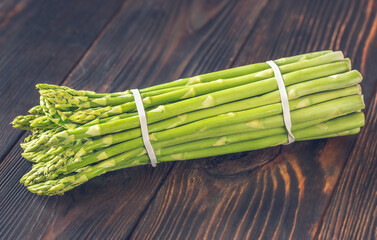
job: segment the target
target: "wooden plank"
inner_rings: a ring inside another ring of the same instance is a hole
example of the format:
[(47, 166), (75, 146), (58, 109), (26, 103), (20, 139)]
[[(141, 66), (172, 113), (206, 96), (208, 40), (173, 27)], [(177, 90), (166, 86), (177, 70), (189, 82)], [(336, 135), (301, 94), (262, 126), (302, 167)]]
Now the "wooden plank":
[(70, 239), (78, 239), (100, 237), (124, 236), (124, 232), (131, 228), (135, 217), (145, 208), (145, 204), (140, 204), (140, 201), (149, 201), (143, 199), (149, 197), (159, 185), (150, 184), (148, 188), (145, 183), (153, 183), (160, 180), (160, 177), (165, 175), (169, 168), (163, 168), (156, 172), (151, 168), (137, 168), (130, 171), (120, 171), (102, 176), (81, 187), (62, 196), (48, 197), (31, 194), (19, 181), (22, 175), (28, 171), (30, 167), (20, 156), (22, 151), (18, 144), (5, 159), (0, 169), (0, 217), (0, 235), (5, 239), (21, 239), (26, 238), (35, 239), (40, 238), (53, 239), (57, 238)]
[[(338, 239), (377, 239), (377, 233), (376, 211), (377, 207), (377, 177), (376, 173), (377, 169), (377, 148), (376, 144), (377, 134), (377, 96), (375, 91), (374, 96), (368, 108), (366, 123), (364, 127), (359, 135), (350, 155), (330, 203), (324, 216), (316, 237), (319, 239), (327, 239), (331, 238)], [(377, 16), (374, 14), (373, 23), (366, 41), (364, 45), (363, 56), (366, 65), (365, 70), (368, 75), (364, 77), (377, 81), (375, 68), (377, 61), (375, 57), (377, 53)], [(375, 1), (372, 9), (375, 14), (377, 7)]]
[[(176, 163), (171, 172), (144, 214), (130, 239), (154, 238), (159, 239), (272, 239), (306, 239), (313, 238), (341, 171), (355, 138), (355, 136), (331, 139), (301, 142), (288, 146), (277, 147), (246, 153), (233, 154), (194, 161)], [(329, 48), (341, 49), (350, 57), (357, 69), (361, 69), (365, 76), (364, 89), (367, 101), (369, 100), (375, 83), (376, 59), (372, 59), (373, 53), (365, 55), (365, 46), (369, 45), (373, 18), (377, 11), (370, 11), (370, 2), (366, 1), (297, 1), (271, 1), (261, 15), (266, 16), (260, 19), (236, 61), (235, 65), (303, 52)]]
[(377, 121), (377, 99), (375, 95), (367, 116), (366, 124), (359, 136), (357, 140), (337, 186), (329, 206), (321, 224), (316, 239), (377, 239), (377, 233), (376, 211), (377, 207), (377, 177), (376, 173), (377, 169)]
[[(280, 147), (246, 153), (186, 162), (177, 163), (143, 217), (131, 238), (138, 239), (154, 238), (162, 239), (255, 239), (260, 237), (264, 239), (286, 239), (290, 237), (294, 239), (312, 235), (315, 229), (313, 225), (320, 217), (326, 202), (320, 199), (331, 193), (331, 185), (337, 173), (324, 175), (323, 171), (331, 172), (316, 159), (325, 157), (330, 150), (335, 158), (345, 158), (344, 153), (337, 148), (337, 153), (331, 149), (344, 142), (336, 138), (327, 148), (323, 149), (324, 142), (318, 141), (302, 142), (283, 149), (280, 154)], [(325, 152), (321, 155), (315, 154), (319, 150)], [(259, 160), (259, 164), (246, 164)], [(310, 164), (302, 164), (305, 160)], [(272, 161), (269, 165), (264, 163)], [(326, 184), (330, 185), (324, 190)]]
[[(69, 77), (64, 83), (69, 86), (102, 91), (118, 91), (132, 87), (144, 86), (177, 78), (182, 74), (186, 75), (225, 68), (231, 64), (255, 23), (256, 19), (267, 0), (234, 1), (228, 0), (220, 2), (205, 3), (201, 1), (160, 1), (131, 1), (125, 5), (96, 42), (88, 51)], [(129, 235), (146, 207), (170, 170), (173, 163), (161, 164), (158, 168), (144, 167), (129, 169), (99, 177), (61, 197), (42, 197), (31, 194), (17, 182), (30, 165), (20, 157), (20, 150), (17, 144), (0, 167), (0, 175), (1, 183), (0, 202), (5, 208), (0, 209), (0, 222), (4, 224), (0, 234), (6, 238), (21, 238), (27, 236), (31, 238), (63, 238), (67, 239), (84, 238), (121, 238)], [(255, 6), (252, 10), (246, 7), (250, 5)]]
[(101, 30), (116, 12), (124, 0), (117, 0), (105, 1), (97, 0), (89, 2), (83, 1), (48, 1), (14, 0), (0, 3), (0, 111), (0, 161), (16, 142), (22, 133), (18, 130), (12, 129), (9, 123), (18, 115), (27, 114), (27, 110), (38, 103), (38, 95), (34, 84), (41, 82), (53, 83), (57, 84), (61, 83), (97, 36)]

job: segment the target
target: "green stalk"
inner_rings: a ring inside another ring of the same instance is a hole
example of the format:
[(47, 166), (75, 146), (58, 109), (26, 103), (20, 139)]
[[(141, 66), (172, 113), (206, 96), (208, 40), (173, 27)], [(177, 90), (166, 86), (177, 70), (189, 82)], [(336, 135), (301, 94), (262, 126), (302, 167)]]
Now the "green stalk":
[[(150, 134), (151, 141), (155, 141), (168, 139), (186, 135), (195, 132), (226, 125), (241, 123), (247, 121), (247, 125), (253, 128), (262, 129), (270, 128), (283, 125), (283, 117), (281, 114), (281, 104), (273, 104), (264, 107), (226, 114), (221, 115), (214, 117), (201, 120), (172, 129), (161, 132)], [(359, 110), (364, 108), (364, 103), (361, 95), (354, 95), (336, 99), (305, 108), (299, 109), (291, 112), (291, 116), (292, 124), (323, 118), (330, 117), (334, 115), (343, 114)], [(273, 117), (263, 118), (265, 115)]]
[[(216, 146), (204, 149), (196, 150), (160, 157), (158, 160), (162, 162), (168, 161), (185, 160), (219, 155), (252, 150), (274, 146), (287, 143), (288, 141), (287, 134), (280, 134), (278, 135), (272, 136), (260, 139), (230, 144), (228, 145)], [(364, 116), (361, 112), (342, 117), (314, 126), (294, 132), (294, 135), (297, 141), (310, 138), (343, 131), (363, 126), (364, 122)]]
[(109, 96), (115, 97), (116, 96), (121, 96), (125, 94), (125, 92), (111, 93), (97, 93), (92, 91), (80, 90), (75, 90), (65, 86), (61, 86), (48, 84), (40, 83), (42, 84), (37, 84), (36, 87), (41, 90), (47, 90), (64, 91), (68, 93), (73, 96), (85, 96), (95, 98), (99, 98)]
[[(246, 66), (201, 75), (151, 87), (140, 90), (146, 112), (150, 138), (159, 162), (192, 159), (250, 150), (273, 146), (287, 142), (287, 134), (284, 124), (280, 96), (273, 71), (267, 63), (259, 63)], [(142, 140), (138, 117), (133, 96), (129, 90), (116, 93), (98, 93), (90, 91), (76, 90), (61, 86), (39, 84), (40, 104), (29, 111), (31, 115), (18, 117), (12, 123), (17, 127), (33, 130), (33, 134), (26, 137), (21, 146), (24, 151), (22, 155), (29, 160), (37, 163), (21, 178), (21, 182), (32, 192), (48, 195), (61, 194), (101, 174), (119, 169), (148, 164), (150, 162)], [(350, 59), (344, 59), (342, 52), (323, 51), (275, 60), (283, 76), (291, 109), (292, 131), (297, 141), (356, 134), (364, 124), (364, 114), (360, 111), (365, 107), (359, 84), (362, 79), (361, 73), (351, 70)]]
[[(162, 84), (140, 90), (143, 93), (149, 93), (146, 95), (153, 95), (168, 92), (175, 89), (178, 89), (183, 86), (195, 84), (202, 82), (207, 82), (216, 80), (220, 79), (231, 78), (260, 71), (260, 69), (264, 70), (270, 67), (264, 63), (260, 64), (258, 63), (245, 66), (233, 68), (215, 72), (204, 74), (193, 77), (188, 78)], [(129, 90), (123, 92), (113, 93), (98, 93), (91, 91), (80, 90), (76, 90), (69, 88), (65, 86), (61, 86), (46, 84), (37, 84), (37, 88), (41, 90), (52, 90), (55, 92), (66, 92), (72, 96), (78, 96), (90, 98), (112, 98), (121, 97), (125, 95), (132, 95)], [(333, 52), (330, 50), (325, 50), (327, 51), (322, 51), (298, 55), (279, 59), (274, 61), (279, 65), (283, 65), (314, 58)], [(192, 80), (194, 79), (203, 79), (203, 81)]]
[[(144, 147), (137, 148), (137, 146), (143, 146), (142, 140), (140, 137), (115, 146), (116, 149), (108, 149), (107, 148), (105, 153), (103, 148), (92, 154), (87, 152), (85, 157), (80, 157), (66, 154), (67, 157), (57, 156), (50, 162), (44, 162), (34, 165), (32, 169), (22, 177), (20, 182), (26, 185), (34, 184), (38, 182), (57, 178), (61, 174), (67, 174), (76, 168), (80, 170), (79, 166), (88, 165), (95, 162), (105, 160), (104, 155), (107, 159), (120, 153), (128, 152), (126, 157), (132, 158), (146, 153)], [(197, 132), (191, 135), (159, 142), (153, 143), (153, 146), (156, 151), (161, 148), (211, 137), (220, 137), (224, 135), (229, 135), (237, 133), (251, 133), (253, 137), (258, 138), (265, 136), (269, 136), (277, 130), (282, 133), (286, 131), (284, 127), (269, 129), (260, 130), (246, 125), (245, 123), (241, 123), (207, 130), (203, 132)], [(333, 116), (333, 117), (314, 120), (296, 124), (292, 126), (292, 130), (297, 130), (309, 127), (332, 119), (339, 116)], [(96, 159), (94, 161), (90, 162), (93, 157)], [(121, 149), (117, 154), (117, 149)], [(73, 165), (68, 165), (73, 163)]]
[(340, 132), (331, 134), (327, 134), (319, 136), (316, 136), (312, 138), (303, 138), (302, 141), (307, 140), (321, 139), (326, 138), (330, 138), (337, 137), (341, 136), (354, 135), (360, 132), (360, 127), (358, 128), (347, 130)]
[[(153, 142), (157, 143), (157, 147), (168, 146), (164, 143), (158, 145), (158, 142), (166, 140), (169, 143), (174, 143), (171, 139), (175, 139), (177, 145), (181, 141), (187, 141), (198, 140), (197, 134), (202, 138), (207, 137), (213, 137), (213, 135), (206, 135), (202, 133), (212, 133), (206, 129), (215, 129), (222, 134), (228, 132), (220, 127), (233, 126), (236, 123), (242, 123), (246, 129), (259, 129), (263, 127), (265, 129), (279, 127), (283, 126), (281, 103), (261, 107), (241, 112), (224, 115), (196, 122), (173, 129), (155, 133), (151, 139), (155, 148), (156, 146)], [(354, 91), (355, 87), (351, 88), (347, 91), (343, 90), (321, 93), (310, 95), (304, 99), (298, 99), (290, 102), (291, 114), (293, 124), (318, 120), (325, 118), (330, 118), (359, 110), (363, 108), (362, 96), (358, 95), (354, 95), (347, 97), (339, 97), (338, 93), (342, 91), (346, 93)], [(143, 146), (142, 138), (138, 138), (133, 140), (121, 143), (96, 152), (83, 157), (60, 158), (59, 162), (49, 162), (44, 165), (37, 166), (42, 170), (37, 174), (46, 173), (47, 178), (56, 177), (62, 173), (66, 173), (93, 163), (97, 162), (138, 147)], [(137, 154), (145, 153), (143, 147)], [(178, 138), (181, 136), (186, 136), (186, 140)], [(25, 179), (32, 179), (35, 177), (26, 176)], [(328, 101), (328, 100), (336, 98), (337, 99)], [(246, 132), (251, 131), (242, 129)], [(231, 135), (236, 132), (230, 132)]]
[[(150, 134), (151, 140), (153, 145), (159, 141), (182, 142), (186, 137), (186, 141), (194, 140), (198, 139), (198, 135), (202, 137), (210, 137), (211, 135), (204, 134), (211, 129), (215, 129), (214, 131), (222, 132), (225, 130), (218, 127), (227, 126), (232, 129), (236, 123), (241, 123), (249, 129), (265, 129), (283, 126), (283, 120), (281, 114), (282, 111), (280, 103), (266, 106), (228, 115), (228, 114), (199, 121), (176, 128), (156, 133)], [(334, 100), (329, 101), (331, 94), (328, 93), (313, 95), (305, 99), (298, 99), (290, 102), (292, 123), (295, 124), (309, 121), (313, 121), (317, 119), (329, 118), (362, 109), (364, 106), (361, 96), (357, 95), (346, 97), (340, 97)], [(107, 156), (114, 154), (118, 154), (122, 152), (139, 146), (143, 146), (142, 139), (139, 139), (122, 143), (109, 148), (109, 151), (101, 151), (97, 153), (93, 153), (90, 158), (100, 160)], [(331, 96), (335, 99), (335, 94)], [(77, 163), (82, 163), (76, 159)], [(305, 105), (301, 103), (305, 102)]]
[[(55, 105), (57, 109), (71, 111), (73, 106), (75, 108), (79, 107), (90, 108), (101, 106), (108, 106), (104, 108), (82, 110), (74, 113), (69, 116), (62, 112), (58, 112), (63, 119), (59, 124), (66, 124), (69, 122), (83, 124), (98, 117), (102, 118), (129, 112), (135, 111), (136, 106), (132, 95), (126, 95), (114, 98), (98, 98), (91, 100), (86, 97), (80, 96), (75, 98), (66, 92), (58, 91), (40, 91), (42, 97), (48, 102)], [(149, 97), (143, 97), (144, 107), (149, 108), (161, 104), (172, 102), (186, 98), (190, 98), (217, 91), (273, 77), (274, 75), (272, 69), (270, 68), (263, 71), (223, 80), (223, 79), (200, 84), (196, 84), (163, 94)], [(343, 60), (344, 58), (343, 54), (339, 51), (330, 53), (311, 59), (280, 66), (281, 73), (287, 73), (310, 67), (321, 65), (327, 63)], [(110, 107), (114, 105), (118, 106)]]
[[(187, 78), (181, 79), (175, 81), (146, 88), (141, 90), (142, 93), (152, 91), (173, 87), (175, 86), (190, 85), (222, 79), (232, 78), (253, 73), (265, 70), (270, 68), (269, 64), (263, 63), (252, 64), (248, 65), (209, 73)], [(291, 63), (300, 61), (302, 60), (315, 58), (328, 53), (333, 52), (328, 50), (326, 51), (321, 51), (307, 54), (303, 54), (289, 57), (281, 58), (274, 61), (278, 66)]]
[[(203, 109), (168, 119), (148, 126), (149, 130), (151, 133), (171, 128), (220, 114), (234, 111), (238, 111), (257, 107), (273, 103), (280, 103), (280, 94), (278, 90), (275, 91), (264, 95), (225, 104), (211, 108)], [(360, 82), (362, 78), (360, 73), (356, 71), (351, 71), (343, 74), (340, 74), (318, 79), (293, 85), (287, 88), (289, 101), (290, 100), (318, 91), (325, 91), (333, 89), (342, 88)], [(141, 132), (139, 128), (128, 130), (129, 131), (106, 136), (105, 139), (95, 140), (93, 144), (92, 143), (93, 148), (98, 148), (110, 143), (116, 143), (141, 136)], [(351, 92), (361, 91), (355, 88)], [(33, 149), (34, 150), (39, 148), (35, 147), (27, 149), (29, 150)], [(85, 152), (89, 150), (88, 147)]]
[[(331, 91), (309, 95), (309, 96), (290, 101), (290, 107), (291, 111), (297, 109), (306, 107), (338, 98), (355, 94), (359, 94), (359, 86), (355, 85), (347, 88)], [(274, 104), (258, 108), (253, 108), (248, 112), (249, 120), (258, 117), (253, 113), (258, 112), (262, 113), (261, 118), (263, 118), (274, 115), (283, 113), (279, 102), (278, 104)], [(128, 141), (118, 146), (118, 149), (129, 150), (136, 147), (143, 145), (142, 139), (139, 138), (132, 141)], [(200, 130), (196, 132), (192, 132), (188, 135), (184, 135), (183, 139), (195, 139), (196, 135), (202, 135), (209, 131), (208, 130), (204, 131)], [(156, 141), (163, 132), (158, 133), (154, 133), (150, 134), (150, 138)], [(97, 141), (103, 144), (102, 146), (103, 148), (105, 142), (107, 143), (111, 142), (108, 136), (103, 139)], [(85, 147), (81, 152), (86, 152), (91, 148)], [(116, 136), (111, 140), (117, 140)], [(174, 128), (168, 132), (175, 131)], [(161, 137), (165, 140), (169, 138), (163, 137)], [(95, 148), (101, 147), (97, 144)], [(228, 125), (234, 126), (234, 124), (232, 123)], [(165, 134), (165, 136), (169, 136), (171, 134)], [(117, 142), (112, 141), (112, 145)], [(171, 141), (175, 141), (178, 139), (176, 138)], [(271, 109), (267, 112), (266, 109)], [(199, 126), (202, 122), (198, 123)], [(246, 127), (250, 129), (250, 126)], [(184, 128), (190, 128), (189, 126)], [(243, 128), (242, 131), (246, 131)], [(173, 139), (173, 136), (169, 137)], [(108, 155), (108, 153), (105, 154)]]
[[(228, 112), (249, 109), (274, 103), (280, 103), (280, 94), (278, 90), (261, 96), (260, 96), (229, 103), (214, 107), (192, 112), (155, 123), (148, 126), (149, 130), (151, 133), (168, 129), (202, 119)], [(305, 82), (297, 84), (287, 87), (288, 95), (289, 100), (290, 100), (315, 92), (321, 92), (341, 88), (358, 83), (362, 80), (361, 74), (354, 70), (342, 74), (334, 75), (327, 77)], [(109, 144), (113, 144), (141, 136), (141, 132), (139, 128), (135, 128), (127, 131), (106, 136), (102, 139), (95, 140), (92, 145), (92, 149), (103, 147)], [(359, 86), (355, 86), (351, 90), (339, 90), (339, 92), (334, 92), (335, 96), (338, 94), (343, 95), (343, 91), (346, 97), (348, 91), (352, 94), (360, 90)], [(85, 146), (83, 150), (86, 152), (90, 150), (90, 146)], [(39, 148), (36, 147), (32, 148), (28, 148), (34, 150)], [(301, 103), (304, 104), (306, 100)]]
[[(250, 74), (248, 74), (228, 79), (221, 79), (214, 81), (197, 84), (182, 88), (178, 90), (155, 96), (147, 97), (143, 99), (144, 107), (147, 108), (183, 99), (190, 98), (213, 92), (231, 88), (254, 82), (260, 81), (274, 76), (273, 70), (270, 68), (266, 69), (266, 70)], [(339, 61), (344, 59), (343, 53), (338, 51), (320, 56), (314, 59), (297, 62), (281, 66), (280, 69), (281, 73), (283, 74), (307, 68), (321, 65), (332, 62)], [(115, 114), (133, 111), (137, 108), (132, 98), (132, 101), (112, 108), (107, 114), (103, 114), (101, 115), (107, 117)], [(106, 105), (105, 100), (102, 104)]]
[[(251, 106), (256, 107), (274, 103), (280, 102), (280, 92), (277, 90), (270, 93), (260, 96), (237, 101), (210, 108), (198, 110), (187, 114), (165, 120), (164, 121), (165, 125), (163, 127), (160, 121), (159, 126), (155, 129), (154, 125), (150, 128), (150, 132), (158, 131), (166, 128), (170, 128), (215, 115), (232, 111), (237, 111), (247, 109)], [(362, 78), (361, 74), (356, 69), (345, 73), (322, 78), (293, 85), (287, 88), (289, 101), (290, 100), (309, 94), (324, 91), (346, 87), (361, 82)], [(100, 123), (127, 118), (128, 117), (137, 116), (137, 113), (126, 113), (112, 117), (101, 119), (97, 119), (83, 126), (91, 126)]]
[[(265, 80), (236, 87), (189, 99), (184, 100), (163, 106), (162, 105), (146, 113), (149, 124), (185, 113), (201, 109), (217, 106), (222, 104), (247, 98), (277, 90), (277, 86), (275, 78), (270, 78)], [(58, 134), (49, 141), (50, 145), (58, 144), (63, 144), (71, 142), (77, 139), (89, 137), (99, 136), (112, 133), (119, 132), (129, 129), (139, 127), (139, 121), (138, 116), (130, 117), (130, 118), (113, 121), (109, 123), (98, 124), (88, 127), (81, 127), (74, 129), (65, 131)], [(286, 86), (289, 86), (293, 84), (331, 75), (345, 72), (350, 70), (350, 64), (349, 60), (346, 60), (301, 70), (283, 75)]]
[[(287, 135), (285, 128), (275, 128), (267, 130), (252, 133), (240, 133), (205, 139), (195, 141), (165, 148), (161, 148), (157, 150), (157, 156), (167, 156), (175, 154), (179, 154), (183, 152), (194, 151), (201, 149), (203, 150), (207, 150), (212, 147), (216, 147), (216, 148), (230, 144), (257, 139), (264, 137), (279, 135)], [(364, 114), (360, 112), (354, 113), (344, 116), (303, 129), (291, 131), (297, 140), (308, 139), (318, 136), (335, 134), (336, 133), (351, 129), (358, 128), (364, 125)], [(335, 123), (342, 124), (338, 126), (328, 126)], [(257, 136), (252, 136), (256, 133), (257, 133)], [(183, 159), (175, 159), (178, 160), (185, 160)]]
[[(61, 194), (87, 181), (92, 178), (108, 172), (123, 168), (146, 164), (148, 164), (148, 157), (145, 155), (132, 159), (127, 158), (127, 153), (124, 153), (92, 166), (87, 167), (86, 169), (78, 173), (74, 173), (68, 176), (65, 176), (60, 179), (50, 180), (40, 183), (28, 186), (28, 189), (33, 193), (45, 195), (52, 195)], [(216, 146), (205, 149), (194, 150), (159, 157), (160, 162), (166, 161), (185, 160), (200, 158), (243, 151), (247, 151), (274, 146), (281, 144), (287, 143), (287, 134), (280, 134), (273, 136), (267, 137), (254, 140), (232, 143), (220, 146)], [(324, 135), (353, 129), (358, 126), (363, 126), (364, 120), (362, 113), (356, 113), (329, 121), (325, 123), (295, 132), (296, 139), (312, 137), (324, 136)]]

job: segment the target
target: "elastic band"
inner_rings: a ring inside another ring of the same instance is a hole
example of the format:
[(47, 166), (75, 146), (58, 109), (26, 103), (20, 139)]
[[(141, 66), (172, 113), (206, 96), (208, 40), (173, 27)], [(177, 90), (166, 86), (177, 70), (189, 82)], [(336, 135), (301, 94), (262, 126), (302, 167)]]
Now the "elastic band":
[(142, 100), (140, 93), (138, 89), (131, 89), (132, 94), (133, 94), (138, 113), (139, 116), (140, 126), (141, 129), (143, 142), (150, 160), (152, 167), (156, 167), (157, 163), (157, 159), (154, 151), (150, 141), (148, 129), (147, 125), (147, 121), (145, 112)]
[(291, 130), (292, 125), (290, 111), (289, 105), (288, 98), (282, 75), (281, 74), (279, 67), (276, 65), (274, 61), (271, 60), (266, 62), (269, 66), (270, 65), (274, 73), (278, 86), (280, 94), (282, 106), (284, 121), (284, 123), (288, 133), (288, 144), (292, 143), (296, 140), (292, 133)]

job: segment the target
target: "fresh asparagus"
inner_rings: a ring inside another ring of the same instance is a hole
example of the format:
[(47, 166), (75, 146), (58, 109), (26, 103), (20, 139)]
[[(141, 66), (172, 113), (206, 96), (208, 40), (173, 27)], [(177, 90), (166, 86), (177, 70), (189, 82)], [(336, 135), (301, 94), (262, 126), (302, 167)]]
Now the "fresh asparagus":
[[(190, 141), (200, 139), (196, 135), (202, 137), (211, 137), (214, 135), (202, 134), (211, 129), (215, 129), (221, 133), (226, 132), (222, 127), (233, 126), (238, 123), (242, 124), (247, 128), (242, 130), (250, 133), (250, 129), (268, 129), (283, 126), (282, 111), (280, 104), (274, 104), (239, 112), (234, 112), (207, 119), (203, 121), (199, 121), (179, 127), (155, 133), (151, 139), (154, 146), (169, 146), (166, 142), (159, 145), (155, 143), (166, 140), (172, 145), (182, 142)], [(304, 99), (298, 99), (290, 102), (291, 114), (293, 124), (298, 124), (304, 122), (313, 121), (319, 119), (330, 118), (360, 110), (365, 106), (360, 95), (354, 95), (331, 100), (331, 97), (339, 96), (338, 92), (342, 91), (346, 93), (354, 92), (358, 93), (358, 86), (340, 90), (310, 95)], [(47, 179), (52, 179), (63, 173), (68, 173), (80, 168), (125, 152), (141, 146), (141, 151), (134, 153), (138, 155), (145, 152), (142, 139), (139, 138), (134, 140), (124, 142), (93, 153), (82, 157), (61, 157), (56, 159), (56, 161), (51, 161), (36, 167), (41, 170), (35, 175), (45, 175)], [(27, 173), (26, 177), (30, 183), (31, 179), (36, 178), (43, 179), (38, 176), (31, 177)], [(183, 139), (178, 136), (191, 136)], [(311, 116), (310, 120), (304, 117)], [(316, 112), (316, 114), (308, 114), (311, 112)], [(173, 143), (170, 139), (176, 140)], [(312, 102), (313, 106), (308, 105)], [(204, 130), (202, 126), (206, 126)]]
[[(68, 128), (75, 128), (78, 124), (82, 124), (92, 120), (117, 115), (135, 110), (135, 105), (132, 94), (128, 94), (117, 97), (111, 97), (95, 98), (91, 101), (86, 91), (82, 93), (72, 94), (75, 90), (56, 89), (56, 87), (52, 87), (52, 90), (48, 89), (48, 85), (47, 84), (37, 85), (40, 89), (41, 99), (41, 105), (50, 118), (56, 123), (64, 126)], [(147, 97), (143, 99), (145, 108), (153, 107), (157, 105), (182, 99), (201, 95), (215, 91), (256, 81), (268, 78), (273, 76), (273, 71), (269, 68), (262, 71), (249, 74), (228, 79), (224, 79), (213, 81), (207, 81), (203, 84), (195, 84), (168, 92), (162, 95)], [(280, 64), (282, 73), (286, 73), (299, 70), (305, 68), (333, 62), (344, 59), (342, 52), (332, 52), (306, 60), (300, 58), (298, 62), (294, 62), (284, 61)], [(70, 110), (79, 108), (79, 112), (73, 112)], [(106, 107), (96, 108), (95, 107), (107, 105)], [(117, 104), (122, 104), (113, 107), (109, 107)], [(225, 70), (228, 71), (235, 71), (233, 70)]]
[[(140, 90), (146, 112), (150, 138), (159, 162), (191, 159), (256, 149), (287, 143), (287, 135), (283, 119), (279, 93), (273, 72), (267, 63), (258, 63), (245, 66), (186, 78)], [(133, 96), (130, 91), (111, 93), (99, 93), (39, 83), (40, 104), (29, 111), (29, 115), (17, 117), (12, 123), (15, 127), (34, 132), (21, 145), (24, 151), (22, 155), (31, 162), (35, 162), (31, 170), (22, 177), (21, 181), (31, 192), (48, 195), (61, 194), (105, 172), (150, 163), (143, 143)], [(364, 107), (360, 85), (362, 77), (358, 71), (352, 70), (350, 60), (345, 58), (341, 52), (323, 51), (275, 60), (283, 76), (291, 110), (292, 130), (297, 140), (305, 140), (357, 134), (364, 123), (364, 116), (361, 111)]]
[[(149, 124), (189, 112), (201, 109), (217, 106), (225, 103), (247, 98), (267, 93), (272, 91), (277, 90), (277, 86), (275, 77), (252, 83), (215, 92), (205, 95), (191, 98), (165, 105), (162, 105), (146, 113)], [(70, 143), (74, 140), (89, 137), (93, 137), (118, 132), (134, 128), (139, 127), (139, 121), (138, 116), (112, 121), (108, 123), (97, 124), (89, 127), (80, 127), (64, 131), (51, 138), (49, 142), (50, 147), (56, 144), (63, 144)], [(345, 72), (350, 70), (350, 64), (349, 59), (315, 67), (308, 68), (283, 75), (286, 87), (293, 84), (331, 75)]]
[[(244, 100), (227, 104), (212, 108), (205, 109), (180, 116), (150, 125), (150, 132), (154, 132), (159, 131), (195, 121), (218, 114), (225, 113), (235, 110), (242, 110), (259, 106), (270, 103), (279, 102), (279, 94), (276, 90), (275, 92), (259, 97)], [(314, 90), (318, 91), (328, 90), (335, 87), (339, 88), (361, 81), (361, 75), (355, 71), (351, 71), (340, 77), (331, 77), (303, 83), (301, 84), (292, 86), (288, 88), (290, 94), (288, 95), (290, 99), (309, 93)], [(132, 138), (141, 136), (139, 128), (130, 130), (126, 134), (125, 132), (112, 135), (108, 135), (102, 139), (94, 140), (93, 144), (84, 146), (80, 151), (81, 153), (85, 152), (108, 145), (110, 143), (115, 144)], [(317, 98), (321, 96), (329, 96), (330, 93), (333, 97), (328, 98), (328, 99), (355, 94), (361, 90), (357, 85), (352, 87), (322, 94), (313, 95), (311, 98)], [(304, 98), (297, 103), (302, 107), (306, 104), (306, 105), (311, 102), (310, 98)], [(35, 162), (39, 162), (41, 158), (40, 156)], [(352, 78), (344, 78), (346, 75)], [(321, 101), (315, 100), (314, 102), (319, 102)], [(309, 91), (305, 91), (305, 89), (309, 89)], [(25, 152), (29, 151), (27, 148)]]
[[(148, 91), (153, 91), (172, 87), (177, 86), (198, 84), (198, 83), (214, 81), (214, 80), (231, 78), (248, 74), (264, 70), (270, 68), (268, 64), (264, 63), (253, 64), (219, 71), (200, 75), (193, 77), (188, 78), (180, 79), (176, 81), (158, 85), (154, 86), (141, 90), (142, 93)], [(325, 50), (327, 51), (322, 51), (310, 53), (303, 54), (289, 57), (277, 59), (278, 60), (273, 61), (279, 66), (296, 62), (304, 60), (309, 59), (315, 58), (333, 51), (329, 50)]]
[[(92, 178), (102, 174), (122, 168), (148, 164), (149, 159), (145, 155), (131, 159), (126, 154), (121, 154), (95, 165), (91, 166), (80, 172), (72, 174), (56, 180), (48, 180), (42, 183), (34, 184), (27, 187), (33, 193), (45, 195), (52, 195), (61, 194), (77, 186), (82, 184)], [(204, 149), (193, 150), (171, 154), (159, 157), (159, 162), (183, 160), (195, 159), (200, 158), (243, 151), (249, 151), (283, 144), (288, 142), (287, 135), (284, 133), (253, 140), (249, 140), (228, 144), (221, 139), (217, 140), (208, 140), (215, 144), (220, 140), (224, 144), (220, 146), (214, 146)], [(300, 131), (293, 131), (297, 141), (309, 138), (317, 138), (330, 134), (352, 130), (364, 124), (364, 117), (362, 113), (355, 113), (307, 128)]]
[[(217, 91), (250, 83), (273, 77), (273, 70), (269, 68), (262, 71), (231, 78), (227, 79), (223, 79), (192, 85), (158, 95), (145, 97), (143, 100), (145, 109), (154, 106), (192, 97), (201, 95), (212, 92)], [(120, 112), (123, 113), (136, 110), (136, 106), (131, 93), (130, 95), (114, 98), (99, 98), (95, 99), (91, 102), (86, 98), (82, 100), (85, 104), (89, 103), (90, 107), (108, 106), (119, 105), (112, 108), (104, 108), (102, 115), (106, 116)], [(282, 65), (280, 68), (281, 73), (287, 73), (307, 68), (321, 65), (345, 59), (342, 53), (338, 51), (326, 54), (309, 60), (291, 63), (286, 65)], [(79, 107), (71, 104), (74, 103), (79, 103), (81, 99), (74, 99), (64, 98), (64, 96), (56, 96), (56, 91), (51, 92), (55, 94), (52, 98), (44, 95), (44, 91), (41, 91), (41, 95), (55, 104), (59, 104), (62, 108), (62, 102), (66, 103), (65, 108)], [(81, 120), (80, 118), (76, 119), (74, 114), (68, 118), (73, 121)]]
[[(151, 133), (178, 126), (216, 115), (233, 111), (238, 111), (252, 108), (268, 104), (281, 102), (278, 90), (273, 92), (260, 96), (226, 104), (211, 108), (203, 109), (161, 121), (157, 123), (149, 125), (149, 129)], [(360, 82), (362, 78), (360, 74), (356, 71), (351, 71), (346, 73), (323, 78), (290, 86), (287, 88), (289, 100), (293, 100), (297, 97), (304, 96), (313, 92), (318, 92), (345, 87)], [(106, 136), (105, 139), (97, 140), (94, 141), (93, 148), (98, 148), (103, 146), (108, 143), (116, 143), (141, 136), (140, 128), (136, 128), (128, 131)], [(38, 148), (35, 145), (25, 150), (27, 151)], [(299, 104), (303, 104), (309, 99), (305, 99)], [(351, 91), (359, 91), (360, 89), (355, 88)], [(88, 147), (86, 146), (85, 150), (88, 151)], [(334, 96), (338, 96), (336, 92)]]

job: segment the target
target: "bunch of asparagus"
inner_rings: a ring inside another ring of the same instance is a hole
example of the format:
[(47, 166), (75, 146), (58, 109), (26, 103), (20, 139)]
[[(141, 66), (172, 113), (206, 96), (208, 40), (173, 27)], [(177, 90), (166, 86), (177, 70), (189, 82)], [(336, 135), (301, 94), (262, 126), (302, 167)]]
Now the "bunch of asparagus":
[[(274, 73), (267, 63), (259, 63), (177, 80), (139, 90), (142, 96), (147, 118), (150, 139), (159, 162), (193, 159), (269, 147), (287, 143), (287, 132), (284, 126), (280, 96)], [(24, 151), (22, 155), (34, 164), (31, 170), (22, 177), (21, 182), (33, 193), (45, 195), (61, 194), (101, 174), (119, 169), (148, 164), (150, 162), (143, 144), (138, 116), (133, 96), (129, 91), (113, 93), (98, 93), (90, 91), (76, 90), (67, 87), (44, 84), (38, 84), (40, 95), (40, 105), (33, 107), (26, 116), (18, 116), (13, 122), (14, 127), (33, 131), (21, 145)], [(364, 124), (364, 116), (361, 111), (364, 107), (360, 84), (362, 77), (358, 71), (352, 70), (350, 60), (344, 57), (342, 52), (322, 51), (274, 60), (281, 70), (286, 87), (291, 112), (292, 132), (297, 141), (356, 134)]]

